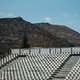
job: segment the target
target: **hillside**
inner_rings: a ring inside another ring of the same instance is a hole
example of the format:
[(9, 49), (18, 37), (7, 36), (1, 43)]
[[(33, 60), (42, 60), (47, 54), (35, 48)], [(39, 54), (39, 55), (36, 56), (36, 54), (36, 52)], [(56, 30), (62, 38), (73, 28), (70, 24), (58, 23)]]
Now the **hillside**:
[(43, 29), (44, 30), (51, 33), (51, 34), (56, 36), (57, 37), (65, 39), (71, 43), (75, 46), (80, 46), (80, 33), (77, 32), (73, 30), (66, 26), (62, 25), (54, 25), (47, 23), (37, 23), (36, 25)]
[(17, 18), (1, 18), (0, 21), (0, 49), (1, 49), (0, 51), (2, 51), (2, 49), (18, 48), (22, 48), (23, 47), (23, 43), (24, 35), (26, 32), (26, 36), (24, 36), (28, 39), (28, 43), (30, 47), (65, 47), (74, 46), (74, 45), (70, 43), (66, 40), (62, 38), (57, 37), (52, 34), (51, 33), (46, 31), (42, 29), (36, 25), (31, 23), (24, 20), (20, 17), (15, 17)]

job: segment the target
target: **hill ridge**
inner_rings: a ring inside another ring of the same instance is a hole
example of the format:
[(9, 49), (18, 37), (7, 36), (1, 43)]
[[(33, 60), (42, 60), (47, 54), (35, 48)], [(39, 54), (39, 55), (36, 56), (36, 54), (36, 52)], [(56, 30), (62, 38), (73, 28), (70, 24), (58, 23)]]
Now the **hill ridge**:
[[(29, 22), (24, 20), (24, 19), (20, 17), (15, 17), (17, 18), (1, 18), (0, 21), (0, 50), (1, 48), (0, 52), (2, 49), (2, 48), (10, 48), (8, 49), (13, 48), (22, 48), (24, 35), (25, 33), (28, 34), (24, 37), (28, 38), (28, 43), (30, 46), (31, 47), (70, 47), (75, 45), (64, 38), (60, 37), (57, 36), (52, 34), (51, 32), (47, 31), (46, 30), (41, 28), (41, 27), (36, 24), (32, 23)], [(50, 25), (52, 24), (47, 23)], [(5, 44), (5, 47), (4, 46)]]

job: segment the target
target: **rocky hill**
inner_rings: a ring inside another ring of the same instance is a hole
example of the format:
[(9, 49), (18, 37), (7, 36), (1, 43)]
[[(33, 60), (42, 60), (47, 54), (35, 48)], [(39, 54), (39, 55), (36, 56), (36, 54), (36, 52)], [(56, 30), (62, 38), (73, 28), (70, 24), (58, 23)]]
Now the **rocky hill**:
[[(44, 24), (33, 24), (24, 20), (20, 17), (15, 17), (17, 18), (1, 18), (0, 21), (0, 52), (4, 51), (4, 52), (9, 49), (14, 48), (23, 48), (23, 42), (25, 37), (27, 39), (27, 43), (28, 43), (30, 47), (67, 47), (74, 46), (74, 44), (71, 44), (73, 43), (67, 40), (66, 39), (66, 38), (61, 37), (57, 36), (59, 30), (59, 34), (63, 34), (65, 33), (61, 31), (64, 31), (60, 29), (57, 31), (58, 27), (55, 27), (55, 30), (54, 30), (52, 25), (47, 24), (46, 23), (44, 27)], [(54, 33), (55, 31), (55, 35)], [(67, 35), (66, 33), (65, 35)]]
[(80, 46), (80, 33), (77, 32), (73, 30), (66, 26), (62, 25), (54, 25), (47, 23), (37, 23), (36, 25), (43, 29), (44, 30), (51, 33), (51, 34), (56, 36), (57, 37), (65, 39), (71, 43), (75, 46)]

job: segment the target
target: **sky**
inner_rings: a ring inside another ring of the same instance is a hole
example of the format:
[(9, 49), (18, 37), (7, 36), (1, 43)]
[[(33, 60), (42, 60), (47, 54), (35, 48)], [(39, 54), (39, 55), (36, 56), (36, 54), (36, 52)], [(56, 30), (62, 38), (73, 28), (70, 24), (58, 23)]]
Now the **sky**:
[(48, 22), (52, 24), (65, 25), (71, 28), (80, 33), (80, 0), (0, 0), (0, 18), (10, 17), (14, 18), (12, 17), (18, 17), (20, 16), (27, 21), (34, 23)]

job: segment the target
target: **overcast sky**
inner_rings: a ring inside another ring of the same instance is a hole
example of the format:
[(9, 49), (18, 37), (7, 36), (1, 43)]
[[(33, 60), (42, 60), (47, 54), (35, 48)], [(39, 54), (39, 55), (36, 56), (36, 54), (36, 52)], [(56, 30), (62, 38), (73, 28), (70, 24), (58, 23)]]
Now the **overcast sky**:
[(33, 23), (42, 22), (48, 22), (52, 24), (58, 24), (65, 25), (79, 32), (80, 32), (80, 0), (0, 0), (0, 18), (7, 17), (15, 17), (20, 16), (27, 21), (29, 21)]

